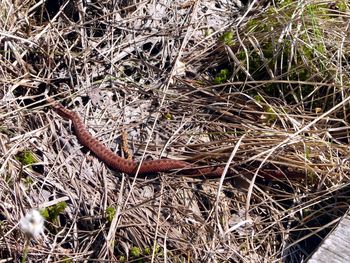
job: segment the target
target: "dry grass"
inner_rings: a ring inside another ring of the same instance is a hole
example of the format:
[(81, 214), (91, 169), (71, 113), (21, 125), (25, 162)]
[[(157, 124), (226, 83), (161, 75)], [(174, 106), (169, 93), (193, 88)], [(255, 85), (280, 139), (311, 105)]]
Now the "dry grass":
[[(239, 8), (238, 1), (115, 1), (92, 1), (84, 5), (78, 1), (56, 1), (62, 4), (51, 9), (41, 1), (2, 1), (0, 10), (0, 76), (0, 141), (0, 218), (1, 222), (0, 257), (9, 261), (19, 261), (28, 249), (28, 254), (23, 261), (77, 261), (198, 262), (271, 262), (275, 261), (298, 262), (308, 257), (348, 207), (349, 173), (349, 58), (350, 48), (348, 30), (349, 7), (345, 1), (321, 1), (281, 1), (276, 7), (267, 1), (253, 1), (250, 6)], [(93, 134), (119, 154), (122, 130), (128, 134), (128, 145), (135, 159), (168, 157), (178, 159), (190, 159), (198, 164), (229, 163), (236, 176), (210, 179), (185, 177), (168, 173), (147, 177), (132, 178), (110, 170), (79, 144), (70, 125), (47, 106), (43, 96), (48, 93), (82, 115)], [(26, 241), (18, 226), (19, 219), (31, 208), (37, 208), (46, 213), (45, 237)], [(266, 180), (258, 175), (263, 172), (285, 174), (283, 178)]]

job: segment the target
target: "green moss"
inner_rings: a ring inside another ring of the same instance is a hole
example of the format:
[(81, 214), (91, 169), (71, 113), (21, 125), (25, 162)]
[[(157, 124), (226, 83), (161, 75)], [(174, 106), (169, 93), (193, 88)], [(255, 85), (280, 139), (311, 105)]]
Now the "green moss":
[(66, 208), (67, 206), (66, 202), (60, 202), (55, 205), (49, 207), (43, 208), (45, 209), (40, 210), (41, 215), (48, 221), (54, 224), (54, 225), (58, 225), (59, 223), (58, 218), (59, 214), (63, 212)]
[(149, 247), (145, 247), (144, 250), (144, 254), (147, 255), (151, 255), (151, 248)]
[(241, 51), (237, 53), (239, 54), (236, 55), (239, 60), (241, 61), (245, 61), (246, 59), (246, 54), (244, 50)]
[(277, 118), (277, 116), (273, 108), (272, 107), (269, 107), (264, 111), (269, 114), (266, 114), (267, 117), (267, 121), (270, 122), (274, 122)]
[[(150, 247), (145, 247), (144, 250), (144, 255), (150, 255), (154, 252), (152, 252), (152, 248)], [(157, 256), (161, 251), (161, 247), (158, 245), (156, 245), (155, 250), (154, 254), (155, 253)]]
[(258, 102), (263, 102), (264, 101), (262, 96), (258, 94), (256, 95), (254, 95), (254, 99)]
[(335, 7), (341, 12), (345, 12), (348, 11), (348, 7), (346, 2), (348, 2), (344, 0), (342, 1), (336, 1)]
[(162, 114), (162, 116), (164, 120), (173, 120), (174, 119), (172, 114), (169, 112), (164, 112), (166, 113)]
[(310, 147), (307, 146), (305, 150), (305, 158), (308, 160), (310, 160), (311, 151)]
[(219, 38), (220, 41), (226, 45), (231, 46), (235, 45), (234, 44), (234, 35), (232, 31), (227, 31), (223, 33)]
[(215, 76), (214, 81), (215, 84), (221, 84), (226, 82), (229, 78), (229, 73), (230, 73), (228, 69), (223, 69)]
[(32, 165), (36, 163), (37, 162), (37, 158), (35, 154), (33, 152), (29, 151), (24, 151), (17, 154), (16, 159), (22, 163), (20, 164), (27, 165)]
[(72, 263), (73, 261), (73, 259), (68, 257), (69, 256), (65, 256), (63, 260), (64, 263)]
[[(146, 246), (146, 247), (142, 249), (142, 248), (134, 246), (135, 247), (131, 247), (129, 253), (130, 257), (133, 261), (134, 262), (149, 262), (144, 260), (148, 258), (152, 255), (153, 251), (153, 247)], [(162, 257), (163, 255), (163, 253), (161, 247), (162, 246), (156, 245), (155, 250), (154, 252), (157, 257)], [(127, 258), (124, 254), (119, 257), (119, 261), (122, 262), (127, 262)], [(169, 250), (169, 256), (172, 256), (172, 254)]]
[(138, 258), (142, 256), (142, 249), (138, 247), (132, 247), (130, 250), (130, 255), (135, 258)]
[(116, 209), (113, 207), (107, 207), (105, 213), (106, 213), (106, 217), (109, 222), (111, 223), (116, 213)]

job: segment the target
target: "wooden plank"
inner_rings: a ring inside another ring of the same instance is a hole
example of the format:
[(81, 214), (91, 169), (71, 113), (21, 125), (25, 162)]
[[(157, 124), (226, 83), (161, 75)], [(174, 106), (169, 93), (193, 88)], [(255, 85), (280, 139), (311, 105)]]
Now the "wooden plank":
[(334, 262), (341, 263), (346, 263), (350, 262), (350, 212), (348, 211), (346, 215), (341, 219), (338, 225), (323, 241), (321, 245), (317, 251), (311, 257), (308, 262), (311, 263), (330, 263)]

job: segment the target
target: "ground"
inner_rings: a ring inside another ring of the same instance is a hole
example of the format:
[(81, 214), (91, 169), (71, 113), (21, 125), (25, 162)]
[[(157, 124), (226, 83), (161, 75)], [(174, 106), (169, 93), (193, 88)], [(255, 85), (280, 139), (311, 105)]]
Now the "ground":
[[(166, 262), (299, 262), (308, 258), (317, 248), (323, 237), (332, 229), (348, 207), (349, 175), (349, 59), (350, 49), (347, 25), (350, 12), (348, 1), (252, 1), (247, 3), (233, 0), (199, 1), (71, 1), (1, 1), (0, 62), (0, 205), (0, 257), (8, 261), (48, 261)], [(198, 166), (221, 166), (227, 168), (220, 177), (186, 176), (180, 171), (133, 177), (110, 169), (78, 141), (71, 122), (58, 115), (47, 102), (46, 97), (51, 97), (82, 117), (91, 134), (117, 154), (137, 160), (166, 158), (186, 160)], [(43, 229), (40, 219), (34, 209), (45, 219)]]

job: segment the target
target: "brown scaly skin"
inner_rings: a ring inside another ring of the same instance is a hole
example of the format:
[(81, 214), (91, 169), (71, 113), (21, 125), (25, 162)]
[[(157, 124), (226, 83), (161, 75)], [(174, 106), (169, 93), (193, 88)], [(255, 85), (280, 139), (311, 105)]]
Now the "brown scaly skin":
[(208, 175), (209, 176), (221, 176), (224, 170), (220, 167), (195, 168), (191, 163), (185, 161), (169, 159), (163, 159), (147, 161), (143, 161), (139, 169), (139, 163), (135, 161), (123, 158), (111, 151), (111, 150), (96, 139), (89, 133), (78, 114), (65, 108), (59, 103), (48, 97), (48, 102), (52, 105), (53, 109), (63, 118), (71, 120), (77, 137), (80, 143), (91, 151), (101, 160), (114, 170), (122, 172), (134, 176), (136, 173), (140, 175), (149, 174), (160, 172), (166, 172), (174, 170), (183, 170), (182, 172), (186, 174), (202, 176)]
[[(141, 163), (123, 158), (111, 151), (111, 150), (96, 139), (90, 134), (78, 114), (65, 108), (64, 106), (50, 98), (47, 98), (48, 102), (52, 105), (53, 109), (63, 118), (71, 120), (77, 137), (80, 143), (91, 151), (102, 161), (114, 170), (122, 172), (132, 176), (137, 174), (140, 175), (151, 174), (161, 172), (167, 172), (175, 170), (181, 170), (181, 173), (193, 176), (201, 176), (218, 177), (222, 176), (224, 169), (221, 167), (209, 167), (199, 168), (188, 162), (179, 160), (167, 159), (168, 158), (148, 161), (144, 161)], [(304, 177), (304, 172), (283, 171), (276, 169), (260, 169), (259, 174), (265, 178), (270, 179), (280, 178), (281, 180), (287, 176), (290, 179), (299, 179)], [(229, 170), (226, 175), (237, 175)], [(240, 172), (241, 174), (245, 174), (244, 172)]]

